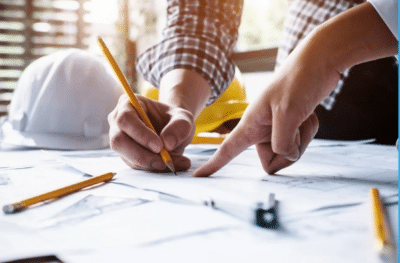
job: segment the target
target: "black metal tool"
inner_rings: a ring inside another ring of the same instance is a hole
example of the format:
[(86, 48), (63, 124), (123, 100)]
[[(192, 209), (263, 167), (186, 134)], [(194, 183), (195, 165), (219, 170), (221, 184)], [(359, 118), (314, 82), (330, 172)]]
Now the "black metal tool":
[(233, 216), (251, 223), (264, 228), (271, 228), (275, 229), (278, 227), (277, 208), (277, 201), (275, 200), (275, 196), (272, 192), (269, 196), (269, 199), (267, 203), (262, 202), (258, 202), (254, 205), (247, 206), (210, 198), (203, 199), (203, 204), (217, 210), (224, 212)]

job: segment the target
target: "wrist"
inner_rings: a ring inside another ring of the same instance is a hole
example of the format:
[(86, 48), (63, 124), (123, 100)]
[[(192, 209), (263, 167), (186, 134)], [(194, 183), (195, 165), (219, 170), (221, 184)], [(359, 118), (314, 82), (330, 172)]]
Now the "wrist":
[(184, 69), (174, 69), (165, 74), (161, 80), (159, 94), (159, 101), (175, 107), (182, 108), (192, 113), (195, 119), (200, 114), (211, 94), (211, 88), (207, 81), (198, 73), (192, 70)]

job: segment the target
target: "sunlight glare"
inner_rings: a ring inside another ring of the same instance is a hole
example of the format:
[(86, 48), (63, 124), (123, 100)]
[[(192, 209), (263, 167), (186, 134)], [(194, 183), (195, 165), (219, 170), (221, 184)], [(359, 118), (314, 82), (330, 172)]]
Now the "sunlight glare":
[(87, 10), (91, 10), (89, 14), (85, 16), (85, 20), (90, 23), (107, 24), (117, 21), (118, 17), (118, 0), (106, 0), (108, 1), (100, 0), (92, 0), (89, 2), (85, 3), (85, 9)]

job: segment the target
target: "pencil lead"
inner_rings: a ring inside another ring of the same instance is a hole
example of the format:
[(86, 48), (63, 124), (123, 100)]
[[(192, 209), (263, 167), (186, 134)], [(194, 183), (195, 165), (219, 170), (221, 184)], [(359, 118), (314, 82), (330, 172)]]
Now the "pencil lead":
[(167, 161), (169, 162), (165, 162), (166, 165), (170, 170), (171, 171), (176, 175), (176, 170), (174, 166), (172, 161)]

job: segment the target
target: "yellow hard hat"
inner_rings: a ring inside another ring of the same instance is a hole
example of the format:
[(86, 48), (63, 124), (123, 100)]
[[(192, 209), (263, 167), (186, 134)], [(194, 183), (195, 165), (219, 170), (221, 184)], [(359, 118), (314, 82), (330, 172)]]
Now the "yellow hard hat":
[[(214, 103), (209, 106), (204, 108), (197, 118), (195, 122), (196, 127), (194, 140), (191, 143), (219, 143), (223, 141), (224, 136), (219, 136), (219, 134), (225, 134), (230, 132), (241, 118), (248, 105), (245, 89), (239, 69), (236, 67), (235, 76), (231, 83), (226, 90)], [(146, 97), (154, 100), (158, 100), (158, 89), (147, 83), (141, 88), (141, 94)], [(214, 135), (206, 134), (205, 133), (217, 133), (217, 139)]]

